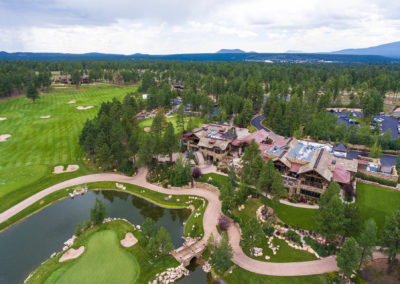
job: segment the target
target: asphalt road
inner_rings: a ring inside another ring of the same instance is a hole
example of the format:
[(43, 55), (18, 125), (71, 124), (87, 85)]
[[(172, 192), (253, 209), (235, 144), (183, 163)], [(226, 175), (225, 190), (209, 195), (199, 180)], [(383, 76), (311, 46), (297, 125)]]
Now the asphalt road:
[(268, 132), (270, 132), (270, 130), (263, 126), (262, 123), (261, 123), (264, 118), (264, 116), (262, 115), (261, 115), (254, 117), (251, 121), (251, 125), (257, 129), (257, 130), (261, 130), (262, 129)]

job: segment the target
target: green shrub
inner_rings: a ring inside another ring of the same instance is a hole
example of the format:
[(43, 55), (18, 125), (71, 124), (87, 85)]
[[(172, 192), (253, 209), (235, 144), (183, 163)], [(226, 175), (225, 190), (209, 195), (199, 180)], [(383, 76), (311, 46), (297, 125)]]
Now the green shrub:
[(275, 229), (273, 225), (269, 223), (263, 223), (262, 225), (262, 229), (265, 234), (270, 237), (271, 236), (273, 235)]
[(301, 245), (302, 244), (301, 242), (301, 238), (295, 231), (291, 230), (289, 230), (285, 235), (289, 240), (296, 243)]
[(303, 238), (306, 243), (306, 244), (310, 245), (315, 252), (317, 252), (319, 256), (325, 257), (329, 255), (334, 253), (336, 250), (336, 249), (335, 245), (329, 244), (325, 247), (325, 245), (323, 244), (321, 244), (316, 241), (312, 239), (308, 236), (306, 236)]
[(389, 186), (396, 187), (397, 185), (398, 184), (394, 181), (385, 180), (385, 179), (373, 176), (368, 175), (363, 173), (358, 172), (355, 176), (361, 179), (367, 180), (369, 181), (376, 182), (380, 184)]

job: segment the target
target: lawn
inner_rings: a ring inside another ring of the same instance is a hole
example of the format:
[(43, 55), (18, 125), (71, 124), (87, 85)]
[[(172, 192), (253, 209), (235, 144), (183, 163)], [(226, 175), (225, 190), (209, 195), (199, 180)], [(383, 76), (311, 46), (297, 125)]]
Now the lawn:
[[(49, 185), (90, 172), (81, 162), (83, 154), (78, 144), (78, 137), (86, 120), (96, 115), (102, 102), (110, 100), (114, 97), (121, 99), (128, 93), (134, 91), (138, 87), (122, 87), (106, 85), (83, 87), (76, 89), (71, 87), (54, 89), (47, 94), (42, 95), (35, 105), (23, 96), (0, 101), (0, 116), (8, 118), (0, 122), (0, 134), (11, 134), (12, 136), (5, 142), (0, 142), (0, 213), (20, 201)], [(70, 164), (79, 164), (81, 169), (75, 173), (56, 175), (52, 174), (53, 167), (57, 165), (67, 165)], [(76, 106), (88, 106), (93, 104), (94, 108), (86, 110), (77, 110)], [(51, 115), (49, 119), (41, 119), (40, 116)], [(76, 100), (76, 104), (67, 104), (71, 100)]]
[[(272, 262), (296, 262), (303, 261), (316, 260), (315, 256), (307, 252), (301, 250), (297, 250), (287, 245), (287, 243), (280, 239), (274, 238), (273, 243), (280, 246), (280, 249), (278, 250), (276, 255), (273, 255), (272, 250), (268, 248), (267, 238), (262, 241), (262, 245), (257, 245), (263, 249), (264, 256), (256, 258), (257, 260), (265, 261), (265, 254), (271, 257), (269, 261)], [(249, 218), (256, 216), (256, 211), (259, 207), (263, 205), (260, 199), (249, 199), (245, 204), (245, 209), (240, 211), (236, 209), (233, 212), (233, 214), (239, 217), (244, 224)], [(249, 256), (249, 248), (244, 248), (244, 252)]]
[[(312, 209), (308, 209), (291, 206), (280, 203), (277, 205), (276, 212), (277, 215), (280, 220), (285, 223), (292, 226), (308, 230), (312, 230), (315, 225), (315, 215), (318, 210)], [(207, 182), (220, 187), (229, 180), (227, 176), (214, 173), (204, 174), (200, 179), (200, 181)], [(261, 199), (254, 200), (250, 200), (246, 202), (246, 210), (240, 212), (237, 210), (235, 210), (236, 214), (242, 215), (248, 212), (249, 216), (246, 217), (255, 216), (255, 213), (258, 207), (264, 204), (264, 197), (261, 197)], [(268, 206), (272, 206), (272, 200), (267, 201)], [(208, 181), (211, 176), (212, 180)]]
[[(143, 129), (146, 127), (150, 127), (152, 123), (153, 119), (154, 118), (148, 118), (139, 121), (139, 128)], [(193, 123), (193, 125), (196, 127), (200, 127), (202, 123), (203, 123), (202, 118), (195, 116), (192, 117)], [(176, 131), (177, 128), (177, 116), (175, 115), (171, 116), (173, 117), (168, 117), (166, 118), (166, 122), (172, 122), (173, 125)], [(187, 116), (185, 119), (185, 127), (187, 127), (187, 123), (189, 120), (189, 118)]]
[(239, 267), (235, 267), (231, 274), (227, 274), (222, 278), (226, 283), (235, 284), (249, 284), (247, 283), (258, 284), (270, 283), (277, 284), (319, 284), (334, 283), (330, 281), (330, 274), (315, 275), (305, 276), (287, 277), (271, 276), (258, 274), (250, 272)]
[(84, 254), (72, 265), (66, 269), (63, 267), (53, 273), (46, 283), (58, 283), (62, 284), (77, 283), (135, 283), (139, 273), (139, 265), (135, 257), (126, 250), (119, 244), (119, 240), (115, 231), (109, 230), (104, 230), (94, 234), (88, 239)]
[(139, 243), (129, 248), (124, 248), (119, 244), (119, 240), (123, 239), (126, 232), (133, 232), (136, 238), (140, 238), (141, 231), (133, 231), (132, 225), (125, 221), (119, 220), (99, 225), (87, 230), (84, 234), (75, 240), (73, 248), (77, 248), (83, 244), (85, 247), (85, 251), (79, 258), (61, 263), (57, 261), (62, 254), (48, 260), (37, 268), (26, 283), (30, 284), (49, 283), (147, 283), (155, 278), (156, 274), (166, 270), (168, 268), (180, 265), (172, 256), (169, 255), (153, 259)]
[(356, 191), (357, 195), (356, 200), (356, 204), (360, 210), (363, 222), (370, 218), (372, 218), (376, 221), (379, 231), (382, 231), (385, 223), (385, 218), (391, 215), (394, 210), (400, 208), (400, 192), (398, 191), (381, 187), (362, 183), (358, 181)]

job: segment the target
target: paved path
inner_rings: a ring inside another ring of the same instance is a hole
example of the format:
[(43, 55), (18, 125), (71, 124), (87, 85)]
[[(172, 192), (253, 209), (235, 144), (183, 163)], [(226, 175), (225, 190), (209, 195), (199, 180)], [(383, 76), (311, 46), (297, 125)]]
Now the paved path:
[[(207, 190), (198, 188), (188, 189), (167, 189), (151, 184), (146, 181), (146, 170), (140, 169), (138, 174), (133, 178), (118, 174), (110, 173), (106, 173), (96, 174), (79, 177), (65, 181), (45, 189), (39, 192), (0, 214), (0, 224), (19, 212), (48, 195), (61, 189), (73, 186), (92, 182), (107, 181), (113, 181), (141, 186), (161, 193), (170, 194), (196, 195), (208, 199), (208, 205), (205, 211), (203, 221), (205, 235), (201, 242), (205, 244), (211, 233), (218, 238), (220, 237), (216, 228), (219, 217), (221, 213), (221, 203), (218, 198), (218, 194)], [(338, 270), (334, 256), (318, 260), (305, 262), (281, 263), (262, 262), (252, 259), (245, 255), (240, 246), (241, 235), (239, 226), (236, 224), (231, 226), (228, 231), (229, 238), (234, 254), (232, 259), (235, 264), (247, 270), (260, 274), (278, 276), (294, 276), (320, 274)], [(376, 257), (383, 257), (377, 253)]]

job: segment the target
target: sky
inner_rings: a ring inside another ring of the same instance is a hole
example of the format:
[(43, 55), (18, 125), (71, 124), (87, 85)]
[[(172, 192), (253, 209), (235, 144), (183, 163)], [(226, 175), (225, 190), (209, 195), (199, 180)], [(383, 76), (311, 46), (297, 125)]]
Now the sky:
[(283, 52), (290, 50), (309, 52), (324, 52), (350, 48), (367, 47), (400, 40), (400, 0), (273, 0), (111, 0), (0, 0), (0, 50), (11, 52), (54, 52), (75, 53), (98, 52), (120, 54), (144, 53), (149, 54), (169, 54), (215, 52), (223, 48), (238, 48), (246, 51), (267, 52)]

